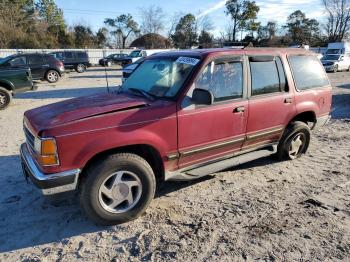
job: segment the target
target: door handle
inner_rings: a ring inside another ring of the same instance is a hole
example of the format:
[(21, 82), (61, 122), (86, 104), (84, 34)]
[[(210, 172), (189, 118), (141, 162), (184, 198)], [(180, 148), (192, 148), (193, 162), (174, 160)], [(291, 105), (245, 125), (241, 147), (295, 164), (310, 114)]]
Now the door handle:
[(288, 103), (286, 104), (291, 103), (292, 103), (292, 98), (285, 98), (284, 103)]
[(243, 106), (239, 107), (236, 107), (233, 112), (236, 113), (241, 113), (245, 111), (245, 107)]

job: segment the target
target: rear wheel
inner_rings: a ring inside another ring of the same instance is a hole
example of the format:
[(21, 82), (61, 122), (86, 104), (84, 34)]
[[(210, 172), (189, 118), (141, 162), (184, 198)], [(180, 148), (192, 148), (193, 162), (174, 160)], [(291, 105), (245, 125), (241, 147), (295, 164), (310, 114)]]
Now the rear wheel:
[(82, 73), (86, 71), (86, 66), (83, 64), (79, 64), (76, 66), (76, 70), (78, 73)]
[(286, 129), (279, 143), (277, 152), (277, 156), (279, 160), (292, 160), (298, 158), (307, 151), (309, 144), (311, 135), (309, 126), (301, 121), (297, 121), (290, 124)]
[(57, 71), (53, 70), (49, 70), (46, 74), (46, 80), (50, 83), (54, 83), (58, 81), (60, 77), (59, 73)]
[(2, 87), (0, 87), (0, 110), (3, 110), (7, 108), (11, 102), (12, 100), (12, 96), (10, 92), (6, 89)]
[(90, 218), (98, 224), (105, 225), (111, 225), (123, 223), (134, 219), (141, 215), (154, 197), (156, 184), (152, 168), (144, 159), (134, 154), (125, 153), (122, 153), (109, 156), (104, 160), (98, 163), (87, 170), (85, 179), (82, 183), (80, 195), (80, 201), (83, 209)]

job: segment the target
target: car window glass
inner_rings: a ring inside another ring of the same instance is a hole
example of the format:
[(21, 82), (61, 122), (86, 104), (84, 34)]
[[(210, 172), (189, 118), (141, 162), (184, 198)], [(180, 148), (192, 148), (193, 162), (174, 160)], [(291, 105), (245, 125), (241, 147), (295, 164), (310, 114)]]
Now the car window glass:
[(56, 52), (58, 53), (53, 53), (53, 55), (56, 59), (63, 60), (64, 58), (64, 53), (62, 52)]
[(327, 86), (329, 83), (327, 76), (322, 66), (317, 57), (311, 56), (305, 56), (298, 55), (300, 56), (289, 56), (289, 60), (293, 74), (296, 86), (298, 90), (306, 90), (311, 88)]
[(263, 62), (257, 61), (258, 62), (251, 61), (250, 63), (251, 77), (252, 95), (256, 95), (267, 94), (281, 91), (280, 90), (280, 79), (276, 63), (273, 59), (273, 61), (261, 61)]
[(73, 59), (74, 57), (72, 52), (65, 52), (65, 57), (68, 59)]
[(13, 59), (9, 61), (10, 65), (14, 67), (19, 66), (25, 66), (26, 64), (26, 57), (22, 56), (24, 57), (18, 57)]
[(86, 53), (80, 52), (78, 52), (77, 55), (77, 57), (81, 59), (85, 59), (87, 57)]
[(243, 94), (243, 67), (242, 62), (234, 61), (221, 61), (213, 61), (207, 65), (196, 81), (195, 87), (207, 90), (213, 94), (214, 98), (214, 102), (222, 101), (237, 98), (241, 98)]
[(40, 55), (32, 55), (28, 56), (28, 61), (30, 65), (42, 64), (43, 63), (42, 56)]

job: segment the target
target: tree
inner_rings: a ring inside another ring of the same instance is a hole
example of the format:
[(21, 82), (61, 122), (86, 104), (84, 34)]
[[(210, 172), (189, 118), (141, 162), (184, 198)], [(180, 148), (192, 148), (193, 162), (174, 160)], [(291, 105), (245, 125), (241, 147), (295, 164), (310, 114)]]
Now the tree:
[(211, 48), (213, 46), (213, 42), (214, 38), (213, 37), (209, 32), (202, 30), (198, 38), (199, 45), (205, 48)]
[(311, 43), (314, 39), (319, 37), (319, 23), (314, 19), (308, 19), (305, 14), (301, 11), (297, 10), (288, 16), (286, 25), (284, 27), (286, 28), (289, 35), (293, 43), (304, 44), (306, 43), (311, 44)]
[(122, 42), (122, 48), (126, 48), (126, 41), (131, 34), (133, 33), (137, 33), (141, 30), (139, 30), (137, 22), (133, 20), (133, 17), (129, 14), (123, 14), (114, 19), (110, 18), (106, 18), (104, 22), (107, 25), (115, 29), (116, 30), (111, 32), (121, 38)]
[(96, 34), (96, 42), (98, 46), (98, 47), (103, 48), (107, 45), (108, 37), (108, 29), (104, 27), (103, 27), (99, 29)]
[(181, 18), (179, 22), (176, 26), (174, 34), (170, 35), (175, 47), (183, 49), (186, 48), (190, 48), (194, 45), (197, 44), (197, 33), (196, 20), (194, 15), (192, 14), (187, 14)]
[(257, 13), (259, 12), (259, 8), (256, 4), (255, 1), (243, 0), (228, 0), (226, 3), (226, 15), (230, 15), (233, 22), (232, 37), (234, 42), (236, 39), (236, 35), (238, 31), (242, 31), (248, 29), (248, 22), (257, 18)]
[(156, 34), (160, 34), (164, 29), (164, 24), (165, 14), (162, 8), (161, 7), (152, 5), (147, 8), (144, 8), (140, 9), (141, 17), (141, 25), (140, 27), (142, 34), (147, 34), (151, 33)]
[(350, 0), (322, 0), (325, 9), (327, 14), (327, 21), (325, 27), (329, 42), (333, 42), (340, 41), (344, 39), (348, 33), (350, 29)]
[(149, 33), (149, 34), (142, 35), (142, 36), (134, 40), (130, 45), (130, 47), (142, 48), (151, 49), (165, 49), (170, 47), (170, 40), (158, 34)]
[(92, 31), (90, 27), (79, 24), (79, 25), (74, 26), (74, 30), (75, 46), (77, 48), (82, 48), (93, 47), (94, 45), (94, 36)]
[(48, 25), (49, 30), (55, 33), (57, 33), (60, 31), (65, 31), (66, 27), (65, 21), (64, 20), (63, 11), (55, 4), (54, 0), (39, 0), (36, 4), (36, 10), (38, 13), (40, 19)]

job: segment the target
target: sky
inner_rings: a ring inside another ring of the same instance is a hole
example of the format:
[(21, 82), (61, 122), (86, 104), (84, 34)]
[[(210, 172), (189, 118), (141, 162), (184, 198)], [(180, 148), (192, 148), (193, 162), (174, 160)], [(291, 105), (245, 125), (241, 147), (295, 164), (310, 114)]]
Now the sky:
[[(136, 21), (140, 23), (140, 9), (147, 7), (151, 5), (160, 6), (165, 12), (169, 18), (173, 17), (174, 13), (181, 12), (185, 14), (192, 13), (199, 17), (207, 15), (211, 18), (214, 26), (212, 33), (217, 36), (224, 31), (230, 21), (229, 17), (224, 14), (226, 0), (153, 0), (151, 1), (141, 0), (61, 0), (56, 0), (56, 4), (64, 11), (65, 18), (69, 25), (80, 23), (90, 26), (96, 32), (100, 27), (104, 26), (103, 22), (106, 17), (113, 18), (123, 13), (130, 13)], [(307, 18), (314, 18), (321, 20), (324, 15), (321, 0), (266, 0), (262, 1), (256, 0), (257, 5), (261, 8), (258, 14), (258, 20), (265, 24), (269, 21), (275, 21), (280, 25), (285, 23), (287, 16), (294, 11), (299, 9), (306, 13)], [(165, 27), (170, 26), (166, 22)]]

